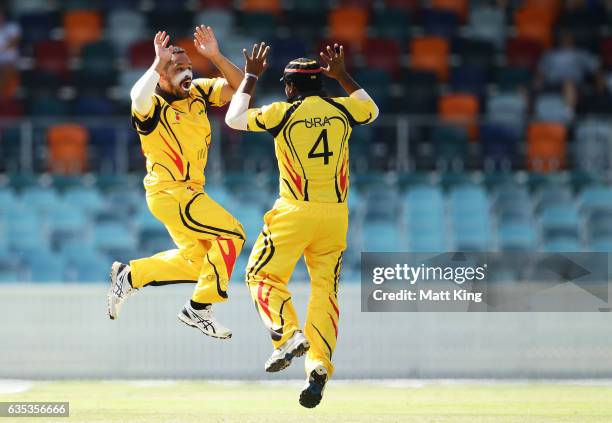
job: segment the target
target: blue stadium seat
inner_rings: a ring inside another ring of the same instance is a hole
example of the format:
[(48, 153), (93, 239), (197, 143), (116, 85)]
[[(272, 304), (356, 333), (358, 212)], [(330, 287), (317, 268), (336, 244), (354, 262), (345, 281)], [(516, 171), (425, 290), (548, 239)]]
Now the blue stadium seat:
[(595, 241), (599, 239), (603, 239), (612, 238), (612, 208), (608, 209), (598, 209), (589, 214), (586, 220), (586, 230), (587, 238), (591, 241)]
[(608, 210), (612, 209), (612, 188), (610, 187), (599, 185), (592, 185), (585, 188), (579, 195), (579, 204), (581, 213), (587, 216), (596, 210)]
[(58, 14), (54, 12), (42, 11), (34, 9), (31, 13), (21, 14), (18, 19), (21, 28), (26, 30), (21, 32), (20, 37), (23, 43), (27, 45), (31, 45), (41, 41), (50, 39), (51, 31), (55, 28), (59, 26)]
[(482, 186), (473, 184), (465, 185), (466, 184), (453, 187), (449, 194), (449, 207), (452, 214), (468, 218), (472, 215), (477, 214), (479, 218), (483, 213), (488, 215), (489, 205), (487, 194)]
[(438, 186), (428, 185), (418, 185), (409, 189), (404, 196), (404, 213), (409, 216), (413, 216), (416, 214), (425, 214), (433, 212), (444, 212), (444, 198), (442, 192)]
[(0, 188), (0, 213), (5, 210), (17, 201), (17, 198), (13, 190), (9, 188)]
[(393, 221), (397, 218), (398, 204), (398, 196), (396, 191), (383, 186), (370, 188), (367, 192), (365, 202), (367, 206), (366, 215), (366, 220), (384, 220)]
[(69, 242), (75, 240), (80, 240), (84, 238), (88, 228), (88, 222), (85, 216), (81, 210), (63, 202), (59, 202), (47, 215), (47, 223), (49, 227), (52, 245), (57, 245)]
[(592, 171), (603, 171), (612, 167), (610, 152), (612, 148), (612, 125), (608, 122), (601, 120), (588, 119), (580, 122), (577, 126), (575, 134), (576, 142), (574, 147), (576, 159), (580, 168)]
[(479, 66), (464, 66), (452, 69), (450, 79), (451, 89), (455, 92), (466, 92), (479, 96), (485, 94), (487, 78), (484, 69)]
[(69, 263), (68, 268), (69, 280), (77, 282), (107, 282), (111, 264), (112, 264), (111, 259), (106, 255), (99, 252), (87, 249), (83, 249), (79, 255), (78, 259), (74, 260), (68, 259)]
[(112, 8), (108, 13), (106, 21), (108, 29), (106, 33), (108, 38), (113, 44), (115, 48), (120, 54), (124, 54), (127, 50), (130, 44), (143, 38), (146, 33), (146, 20), (142, 13), (135, 10), (118, 9)]
[(520, 131), (524, 126), (525, 118), (527, 110), (527, 104), (526, 100), (521, 94), (515, 93), (499, 93), (488, 98), (487, 103), (487, 118), (493, 122), (504, 123), (519, 129)]
[(397, 224), (395, 222), (371, 220), (364, 223), (362, 235), (363, 239), (363, 251), (372, 252), (383, 252), (402, 251), (404, 248), (403, 240), (398, 230)]
[(455, 13), (447, 11), (431, 10), (432, 9), (423, 11), (422, 19), (425, 30), (428, 34), (430, 34), (446, 38), (451, 38), (456, 34), (459, 27), (459, 21), (458, 17)]
[(561, 184), (549, 184), (542, 187), (536, 194), (534, 202), (536, 211), (542, 211), (549, 207), (567, 205), (573, 202), (572, 192), (568, 186)]
[(579, 229), (580, 220), (578, 212), (574, 204), (570, 204), (562, 205), (550, 206), (543, 210), (540, 216), (540, 224), (542, 231), (542, 235), (544, 242), (561, 238), (569, 238), (578, 240), (580, 238)]
[(569, 107), (566, 104), (562, 96), (558, 94), (543, 94), (538, 96), (535, 102), (535, 118), (542, 121), (556, 122), (566, 124), (573, 118), (573, 113)]
[(20, 263), (15, 256), (9, 253), (0, 251), (0, 283), (10, 283), (19, 282), (21, 279), (21, 271)]
[(496, 45), (500, 49), (504, 46), (506, 35), (505, 17), (504, 12), (501, 8), (493, 6), (478, 5), (470, 12), (468, 30), (470, 35), (476, 39), (489, 41)]
[(503, 224), (498, 229), (498, 248), (502, 251), (533, 251), (536, 244), (536, 236), (532, 225), (518, 222), (512, 222), (514, 223)]
[(408, 234), (408, 252), (441, 252), (446, 251), (446, 247), (445, 243), (444, 238), (440, 232), (432, 232), (420, 234)]
[(21, 202), (28, 207), (38, 212), (47, 212), (54, 208), (60, 201), (58, 194), (53, 188), (49, 188), (37, 186), (29, 187), (23, 190), (20, 196)]
[(518, 162), (519, 130), (508, 123), (492, 122), (481, 124), (479, 133), (481, 144), (481, 154), (483, 158), (486, 169), (512, 168), (512, 165)]
[(491, 237), (490, 228), (488, 222), (476, 221), (467, 222), (463, 221), (457, 221), (453, 228), (452, 237), (455, 251), (487, 251), (491, 243)]
[(88, 213), (92, 213), (102, 208), (105, 202), (104, 199), (95, 187), (74, 187), (66, 190), (63, 195), (64, 203)]
[(30, 281), (35, 282), (61, 282), (65, 280), (66, 272), (66, 264), (64, 259), (62, 256), (46, 251), (40, 251), (35, 254), (28, 255), (25, 259), (25, 262), (29, 265), (30, 273)]
[(542, 250), (545, 252), (582, 252), (582, 247), (578, 239), (570, 238), (559, 238), (561, 239), (549, 240), (544, 240)]
[(6, 213), (6, 221), (11, 223), (6, 225), (6, 231), (9, 247), (15, 250), (21, 250), (37, 248), (44, 248), (49, 245), (49, 240), (44, 230), (41, 219), (35, 211), (28, 207), (22, 204), (15, 204), (12, 208), (8, 209)]
[(111, 221), (98, 223), (94, 227), (94, 245), (102, 251), (112, 253), (132, 251), (136, 248), (137, 242), (136, 238), (133, 233), (127, 225), (117, 222), (109, 222)]

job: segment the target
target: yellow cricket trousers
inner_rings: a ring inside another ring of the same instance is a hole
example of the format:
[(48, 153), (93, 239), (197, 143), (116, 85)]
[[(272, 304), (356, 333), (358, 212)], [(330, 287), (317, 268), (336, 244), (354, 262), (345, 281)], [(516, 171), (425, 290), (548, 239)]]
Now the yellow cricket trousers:
[(135, 288), (180, 283), (197, 283), (191, 300), (201, 303), (221, 302), (227, 299), (227, 288), (236, 259), (240, 253), (245, 240), (245, 234), (241, 225), (234, 217), (199, 188), (182, 184), (147, 196), (147, 203), (152, 214), (165, 225), (177, 248), (159, 253), (147, 258), (130, 261), (132, 284)]
[(246, 282), (261, 318), (271, 335), (274, 348), (278, 347), (291, 337), (296, 330), (301, 330), (287, 285), (298, 259), (304, 255), (311, 283), (311, 292), (304, 329), (304, 333), (311, 346), (306, 358), (306, 373), (308, 374), (320, 363), (326, 368), (330, 377), (334, 369), (331, 361), (337, 340), (339, 314), (337, 292), (343, 252), (346, 247), (346, 238), (348, 226), (348, 211), (346, 203), (317, 203), (281, 198), (275, 202), (273, 209), (265, 213), (263, 229), (254, 246), (246, 269)]

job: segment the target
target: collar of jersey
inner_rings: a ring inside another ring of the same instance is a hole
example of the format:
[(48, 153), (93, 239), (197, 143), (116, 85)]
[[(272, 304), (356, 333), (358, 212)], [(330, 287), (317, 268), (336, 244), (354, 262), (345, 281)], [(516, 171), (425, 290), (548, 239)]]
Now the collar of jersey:
[(303, 100), (307, 97), (317, 96), (320, 97), (325, 97), (327, 96), (325, 92), (321, 90), (316, 90), (318, 91), (313, 91), (302, 93), (298, 95), (290, 97), (287, 101), (290, 103)]

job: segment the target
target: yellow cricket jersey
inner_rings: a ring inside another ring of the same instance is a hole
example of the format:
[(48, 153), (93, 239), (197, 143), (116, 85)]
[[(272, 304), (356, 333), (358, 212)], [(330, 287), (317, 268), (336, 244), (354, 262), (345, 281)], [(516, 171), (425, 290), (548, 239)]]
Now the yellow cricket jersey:
[(346, 201), (349, 185), (349, 151), (348, 142), (353, 126), (370, 123), (374, 115), (376, 106), (373, 101), (357, 99), (352, 97), (327, 98), (313, 95), (291, 102), (276, 102), (263, 107), (248, 110), (248, 131), (267, 131), (274, 137), (276, 154), (280, 173), (280, 196), (285, 198), (324, 203), (337, 202), (341, 203)]
[(143, 182), (147, 192), (154, 193), (181, 182), (203, 187), (205, 180), (204, 174), (211, 137), (211, 126), (207, 115), (210, 106), (222, 106), (221, 92), (226, 80), (221, 78), (203, 79), (193, 79), (189, 97), (169, 103), (159, 95), (154, 94), (152, 110), (145, 117), (132, 109), (132, 124), (139, 134), (143, 153), (146, 159), (147, 174)]

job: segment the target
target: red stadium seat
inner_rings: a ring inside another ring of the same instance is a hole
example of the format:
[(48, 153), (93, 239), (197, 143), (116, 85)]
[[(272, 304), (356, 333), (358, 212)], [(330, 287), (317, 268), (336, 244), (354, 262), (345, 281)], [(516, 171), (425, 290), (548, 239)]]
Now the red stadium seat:
[(136, 42), (129, 47), (128, 55), (129, 61), (131, 66), (137, 68), (145, 68), (149, 67), (152, 63), (155, 56), (155, 51), (153, 43), (151, 40), (144, 40)]
[(199, 0), (199, 10), (206, 10), (214, 8), (223, 9), (232, 9), (234, 2), (233, 0)]
[(399, 76), (400, 66), (400, 47), (397, 41), (390, 39), (382, 39), (368, 39), (364, 47), (363, 55), (366, 61), (367, 66), (371, 68), (381, 69), (391, 74), (396, 78)]
[(530, 124), (527, 134), (527, 164), (531, 170), (543, 172), (549, 172), (558, 170), (564, 168), (567, 147), (566, 143), (567, 135), (567, 131), (563, 124), (543, 122), (539, 122)]
[(526, 38), (516, 38), (512, 39), (509, 39), (506, 44), (506, 53), (508, 65), (514, 67), (535, 69), (537, 66), (543, 51), (542, 44), (538, 41)]
[(69, 53), (67, 44), (62, 41), (49, 40), (40, 42), (34, 45), (34, 52), (35, 66), (36, 70), (52, 74), (63, 77), (67, 75), (69, 70), (68, 66), (69, 60)]
[(612, 37), (607, 37), (602, 40), (600, 44), (600, 56), (602, 61), (604, 65), (607, 69), (612, 69)]
[(402, 9), (412, 14), (416, 13), (419, 10), (420, 4), (419, 0), (385, 0), (385, 4), (386, 8), (393, 9)]
[[(351, 44), (343, 43), (344, 50), (345, 54), (345, 63), (348, 70), (352, 69), (354, 65), (353, 60), (354, 56), (355, 56), (354, 52), (354, 48)], [(315, 51), (315, 56), (320, 62), (319, 52), (325, 51), (326, 46), (333, 46), (334, 42), (338, 42), (340, 40), (328, 39), (324, 39), (319, 41), (316, 52)]]
[(53, 126), (48, 129), (47, 136), (50, 154), (49, 155), (49, 167), (51, 171), (61, 173), (80, 173), (86, 170), (87, 152), (87, 144), (89, 139), (89, 135), (86, 128), (77, 124), (66, 123)]

